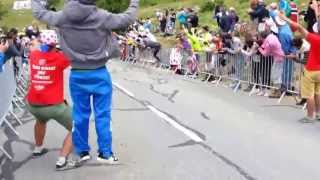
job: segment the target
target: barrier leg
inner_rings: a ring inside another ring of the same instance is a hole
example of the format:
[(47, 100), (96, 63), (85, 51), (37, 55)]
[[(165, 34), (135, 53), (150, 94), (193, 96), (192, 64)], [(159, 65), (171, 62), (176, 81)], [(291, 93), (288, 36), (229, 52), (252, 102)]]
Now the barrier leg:
[(204, 81), (207, 82), (208, 82), (212, 75), (208, 73), (208, 76), (206, 80)]
[(220, 76), (216, 84), (216, 88), (217, 87), (219, 86), (222, 79), (222, 76)]
[(254, 86), (253, 85), (251, 92), (250, 90), (249, 96), (253, 96), (252, 95), (257, 86), (255, 83)]
[(23, 123), (16, 115), (12, 110), (9, 110), (9, 112), (17, 121), (20, 125), (23, 125)]
[(239, 80), (236, 86), (233, 91), (235, 94), (237, 92), (241, 84), (241, 82)]
[[(15, 100), (14, 98), (15, 102), (16, 102), (16, 101), (23, 105), (25, 105), (24, 100), (23, 102), (23, 98), (19, 97), (18, 95), (14, 95)], [(21, 106), (20, 105), (20, 107), (21, 107)]]
[(1, 146), (0, 145), (0, 149), (6, 157), (10, 160), (11, 160), (14, 158)]
[(14, 128), (11, 124), (12, 123), (8, 122), (8, 121), (5, 117), (3, 121), (9, 128), (9, 130), (10, 128), (12, 132), (17, 136), (19, 136), (19, 134)]
[(22, 113), (24, 111), (18, 103), (14, 100), (12, 102)]
[(307, 107), (307, 104), (306, 102), (302, 108), (304, 111)]
[(279, 105), (284, 97), (285, 97), (286, 93), (287, 92), (283, 92), (281, 96), (278, 101), (278, 103)]

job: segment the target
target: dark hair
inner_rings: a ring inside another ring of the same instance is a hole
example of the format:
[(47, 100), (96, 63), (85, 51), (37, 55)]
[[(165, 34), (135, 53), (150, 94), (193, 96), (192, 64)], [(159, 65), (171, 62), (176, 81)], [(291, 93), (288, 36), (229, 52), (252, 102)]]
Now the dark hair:
[(303, 43), (303, 41), (301, 37), (295, 37), (292, 42), (292, 44), (294, 47), (301, 48)]

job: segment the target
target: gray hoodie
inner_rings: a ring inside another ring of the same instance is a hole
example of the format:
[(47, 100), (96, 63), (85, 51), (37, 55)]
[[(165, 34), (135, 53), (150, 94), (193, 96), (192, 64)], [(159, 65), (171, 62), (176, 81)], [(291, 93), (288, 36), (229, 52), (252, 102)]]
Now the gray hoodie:
[(112, 58), (118, 51), (118, 44), (112, 36), (112, 30), (116, 29), (125, 28), (134, 22), (135, 20), (139, 3), (139, 0), (131, 0), (129, 7), (124, 13), (118, 14), (114, 14), (102, 9), (98, 9), (94, 3), (94, 0), (69, 0), (65, 5), (63, 10), (56, 12), (50, 11), (45, 8), (42, 3), (43, 0), (32, 0), (32, 9), (34, 17), (46, 23), (59, 29), (60, 41), (61, 48), (71, 61), (72, 67), (76, 69), (95, 69), (104, 66), (108, 59)]

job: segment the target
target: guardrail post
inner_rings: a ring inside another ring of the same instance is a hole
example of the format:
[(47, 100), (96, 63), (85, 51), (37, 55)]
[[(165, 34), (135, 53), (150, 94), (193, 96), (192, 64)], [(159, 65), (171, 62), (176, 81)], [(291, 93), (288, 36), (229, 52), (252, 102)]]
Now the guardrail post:
[(278, 101), (278, 103), (279, 105), (284, 97), (285, 97), (286, 93), (285, 91), (284, 91)]
[(0, 149), (9, 160), (12, 160), (14, 158), (1, 146), (0, 145)]
[(257, 86), (257, 84), (253, 84), (255, 85), (253, 86), (251, 92), (250, 90), (249, 96), (253, 96), (252, 95)]
[(241, 82), (239, 80), (236, 86), (237, 87), (235, 87), (233, 92), (236, 93), (238, 90), (241, 84)]

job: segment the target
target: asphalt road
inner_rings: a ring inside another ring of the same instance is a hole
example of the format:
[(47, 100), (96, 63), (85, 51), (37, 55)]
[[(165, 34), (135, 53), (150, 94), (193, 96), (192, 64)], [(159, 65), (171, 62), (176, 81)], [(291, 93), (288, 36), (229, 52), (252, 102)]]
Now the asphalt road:
[[(0, 158), (1, 171), (0, 179), (11, 180), (62, 180), (66, 179), (89, 180), (190, 180), (319, 180), (320, 145), (319, 141), (320, 133), (320, 123), (304, 125), (297, 122), (305, 115), (300, 108), (293, 106), (293, 99), (287, 98), (280, 106), (275, 100), (271, 100), (264, 97), (251, 97), (240, 91), (235, 93), (230, 89), (218, 87), (195, 80), (188, 79), (155, 69), (145, 68), (113, 61), (108, 65), (114, 81), (113, 118), (114, 149), (121, 163), (115, 166), (101, 166), (93, 159), (85, 166), (71, 171), (55, 172), (54, 165), (62, 139), (66, 132), (54, 122), (49, 122), (46, 145), (51, 150), (46, 156), (36, 159), (30, 158), (33, 139), (33, 119), (29, 114), (24, 114), (25, 124), (17, 128), (22, 135), (20, 140), (11, 135), (9, 131), (5, 131), (7, 137), (3, 140), (4, 145), (15, 158), (12, 162)], [(91, 122), (90, 133), (90, 141), (93, 150), (92, 155), (96, 156), (95, 150), (96, 146), (94, 127), (95, 123)]]

